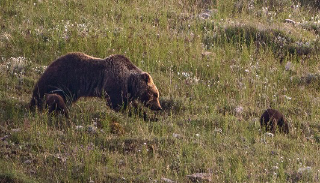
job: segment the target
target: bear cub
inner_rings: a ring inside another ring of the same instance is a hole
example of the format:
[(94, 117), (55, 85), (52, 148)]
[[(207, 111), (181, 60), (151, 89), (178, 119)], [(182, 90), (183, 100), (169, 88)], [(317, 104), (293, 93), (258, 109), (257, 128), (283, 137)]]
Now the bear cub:
[(271, 131), (274, 135), (276, 131), (277, 126), (279, 131), (279, 132), (288, 134), (289, 132), (289, 126), (286, 120), (282, 114), (278, 111), (274, 109), (267, 109), (262, 115), (260, 119), (260, 123), (262, 130), (264, 127), (266, 131)]
[(49, 94), (45, 94), (46, 109), (47, 107), (49, 111), (47, 112), (52, 113), (54, 113), (56, 115), (59, 113), (64, 114), (66, 118), (69, 118), (67, 108), (65, 102), (65, 100), (60, 95), (53, 93)]

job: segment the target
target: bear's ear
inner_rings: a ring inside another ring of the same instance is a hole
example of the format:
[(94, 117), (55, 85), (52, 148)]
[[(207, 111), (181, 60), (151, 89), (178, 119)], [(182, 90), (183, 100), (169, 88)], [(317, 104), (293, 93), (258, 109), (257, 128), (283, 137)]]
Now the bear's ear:
[(150, 80), (150, 75), (147, 73), (145, 72), (141, 74), (142, 79), (147, 83), (149, 83), (151, 79)]

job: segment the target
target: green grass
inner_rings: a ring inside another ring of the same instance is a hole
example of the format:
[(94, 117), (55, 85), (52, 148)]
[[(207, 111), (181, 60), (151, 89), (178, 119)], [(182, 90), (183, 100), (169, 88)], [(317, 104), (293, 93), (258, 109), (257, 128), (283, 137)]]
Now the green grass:
[[(319, 156), (320, 139), (319, 52), (319, 8), (316, 1), (285, 0), (259, 1), (159, 1), (74, 1), (23, 0), (19, 1), (0, 0), (0, 165), (0, 182), (100, 182), (161, 182), (161, 178), (167, 178), (179, 182), (189, 182), (187, 175), (198, 173), (211, 173), (213, 182), (319, 182), (320, 161)], [(112, 54), (124, 54), (137, 66), (151, 74), (160, 92), (160, 100), (164, 109), (156, 114), (146, 109), (149, 118), (145, 122), (141, 114), (116, 113), (107, 107), (101, 98), (83, 98), (70, 107), (70, 120), (61, 116), (51, 117), (45, 113), (31, 113), (27, 108), (34, 85), (44, 71), (47, 65), (62, 55), (74, 51), (80, 51), (96, 57), (104, 58)], [(280, 110), (289, 121), (291, 131), (289, 135), (277, 134), (273, 137), (266, 136), (260, 129), (259, 118), (263, 111), (270, 107)], [(294, 20), (297, 24), (284, 23), (287, 18)], [(205, 11), (210, 15), (208, 19), (203, 19)], [(119, 124), (114, 131), (114, 122)]]

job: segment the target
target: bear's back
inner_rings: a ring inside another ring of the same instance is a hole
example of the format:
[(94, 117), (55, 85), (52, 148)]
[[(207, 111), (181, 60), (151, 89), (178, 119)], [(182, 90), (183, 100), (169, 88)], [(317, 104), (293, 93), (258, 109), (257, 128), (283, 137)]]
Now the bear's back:
[(268, 114), (269, 112), (270, 117), (275, 119), (279, 121), (280, 120), (284, 117), (283, 116), (279, 111), (272, 109), (267, 109)]
[(77, 52), (73, 52), (75, 53), (69, 53), (59, 58), (53, 62), (48, 66), (48, 68), (59, 67), (61, 67), (69, 69), (80, 68), (87, 67), (91, 65), (94, 65), (95, 67), (100, 65), (102, 66), (104, 65), (100, 63), (104, 61), (105, 60), (98, 58), (92, 57), (83, 53)]
[(266, 125), (271, 121), (276, 120), (276, 122), (281, 124), (281, 125), (286, 122), (285, 121), (284, 117), (279, 111), (272, 109), (267, 109), (262, 115), (260, 119), (260, 123), (262, 127), (262, 125)]
[(104, 59), (93, 57), (80, 52), (72, 52), (74, 53), (69, 53), (59, 58), (53, 62), (47, 67), (51, 69), (52, 70), (66, 70), (68, 71), (76, 69), (82, 69), (82, 68), (89, 71), (96, 71), (100, 69), (117, 68), (115, 69), (142, 72), (141, 69), (136, 66), (126, 57), (122, 55), (112, 55)]
[(130, 71), (132, 70), (141, 71), (141, 69), (136, 66), (126, 57), (122, 55), (112, 55), (106, 58), (106, 62), (110, 63), (111, 65), (118, 66), (120, 68), (124, 68)]

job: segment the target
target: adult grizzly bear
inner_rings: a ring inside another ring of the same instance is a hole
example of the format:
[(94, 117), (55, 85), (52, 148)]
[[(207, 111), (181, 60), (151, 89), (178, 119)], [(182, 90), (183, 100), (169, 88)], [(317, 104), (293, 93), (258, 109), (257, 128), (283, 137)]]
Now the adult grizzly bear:
[(282, 114), (278, 111), (273, 109), (267, 109), (262, 115), (260, 119), (260, 124), (262, 129), (264, 126), (266, 131), (270, 131), (273, 133), (277, 132), (276, 131), (276, 127), (278, 126), (279, 133), (280, 132), (282, 132), (288, 134), (289, 132), (289, 126), (286, 120)]
[(161, 106), (159, 102), (159, 93), (150, 75), (137, 67), (127, 58), (121, 55), (113, 55), (105, 59), (102, 59), (89, 56), (83, 53), (69, 53), (50, 64), (36, 84), (34, 88), (32, 98), (30, 104), (31, 109), (34, 109), (36, 105), (40, 111), (43, 107), (43, 100), (45, 93), (49, 93), (54, 90), (62, 90), (70, 102), (74, 102), (81, 97), (102, 97), (106, 99), (108, 105), (113, 109), (117, 111), (122, 107), (126, 108), (129, 102), (136, 100), (140, 100), (143, 104), (153, 110), (161, 110)]
[(62, 96), (58, 95), (58, 94), (53, 93), (51, 94), (45, 94), (45, 100), (46, 106), (48, 109), (50, 114), (54, 112), (55, 114), (59, 113), (64, 114), (68, 119), (68, 113), (67, 108), (65, 104), (65, 101)]

